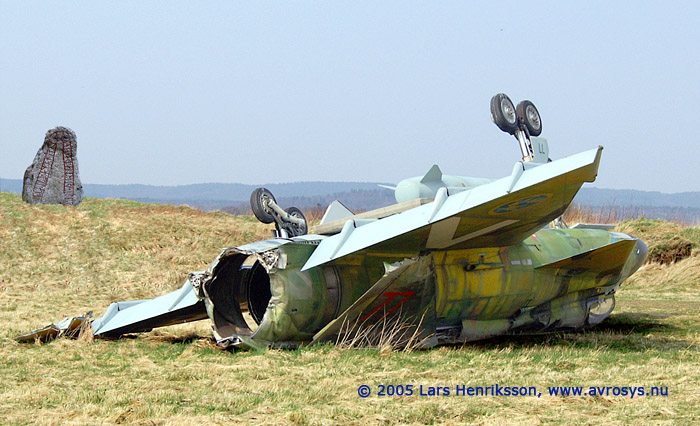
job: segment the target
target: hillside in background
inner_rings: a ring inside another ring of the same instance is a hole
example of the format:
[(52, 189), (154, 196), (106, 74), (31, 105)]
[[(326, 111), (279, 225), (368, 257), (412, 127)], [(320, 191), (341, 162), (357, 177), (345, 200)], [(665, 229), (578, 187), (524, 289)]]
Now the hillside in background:
[[(275, 183), (260, 185), (253, 185), (234, 183), (208, 183), (173, 186), (162, 186), (135, 184), (121, 185), (83, 184), (85, 197), (124, 199), (149, 203), (178, 205), (185, 204), (207, 210), (213, 210), (228, 206), (237, 206), (242, 203), (248, 203), (253, 190), (261, 185), (268, 188), (275, 196), (279, 200), (288, 198), (298, 200), (305, 200), (300, 203), (301, 207), (313, 206), (326, 199), (329, 194), (337, 194), (355, 191), (372, 191), (362, 198), (362, 203), (373, 203), (372, 199), (377, 195), (383, 193), (388, 193), (393, 201), (393, 191), (379, 188), (378, 183), (364, 182), (294, 182), (292, 183)], [(0, 191), (20, 194), (22, 190), (22, 181), (18, 179), (0, 179)]]
[[(304, 209), (323, 209), (334, 200), (339, 200), (353, 211), (364, 211), (386, 206), (395, 203), (393, 191), (378, 187), (378, 183), (368, 182), (297, 182), (289, 183), (256, 185), (238, 184), (210, 183), (177, 186), (129, 185), (106, 185), (84, 184), (85, 197), (124, 199), (159, 204), (187, 205), (205, 210), (222, 210), (236, 214), (246, 214), (249, 210), (250, 193), (258, 186), (264, 186), (270, 190), (283, 207), (295, 206)], [(700, 222), (700, 192), (666, 193), (650, 191), (600, 189), (584, 186), (576, 196), (574, 203), (581, 206), (599, 207), (611, 212), (619, 219), (638, 217), (644, 217), (695, 223)], [(0, 190), (15, 193), (21, 193), (22, 181), (18, 179), (0, 179)]]
[(691, 224), (700, 222), (700, 192), (666, 193), (655, 191), (623, 190), (592, 188), (584, 186), (576, 196), (574, 202), (579, 206), (598, 207), (622, 219), (643, 217), (685, 222)]

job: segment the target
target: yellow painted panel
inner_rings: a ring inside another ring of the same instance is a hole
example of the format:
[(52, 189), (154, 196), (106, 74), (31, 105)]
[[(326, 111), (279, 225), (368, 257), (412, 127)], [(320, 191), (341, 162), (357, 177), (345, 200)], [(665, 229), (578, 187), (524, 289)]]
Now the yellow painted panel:
[(469, 288), (478, 287), (478, 297), (489, 297), (502, 295), (504, 292), (503, 278), (502, 269), (491, 269), (487, 270), (477, 270), (466, 273)]

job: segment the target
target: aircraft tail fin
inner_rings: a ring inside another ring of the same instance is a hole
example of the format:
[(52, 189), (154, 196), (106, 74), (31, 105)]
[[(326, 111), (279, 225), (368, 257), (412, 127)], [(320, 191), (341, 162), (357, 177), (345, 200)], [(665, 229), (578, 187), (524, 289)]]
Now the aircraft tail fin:
[(589, 270), (597, 270), (604, 271), (623, 265), (636, 245), (637, 239), (625, 239), (569, 257), (565, 258), (539, 266), (535, 269), (566, 269)]
[(321, 225), (338, 220), (352, 217), (355, 214), (339, 201), (335, 200), (329, 205), (320, 222)]
[(422, 183), (437, 182), (441, 182), (442, 180), (442, 173), (438, 165), (433, 165), (430, 169), (423, 177), (420, 182)]

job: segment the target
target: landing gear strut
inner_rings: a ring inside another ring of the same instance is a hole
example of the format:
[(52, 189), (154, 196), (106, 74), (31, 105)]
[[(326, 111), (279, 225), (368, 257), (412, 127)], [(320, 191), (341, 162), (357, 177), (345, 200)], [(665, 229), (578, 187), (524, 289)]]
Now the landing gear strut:
[(272, 193), (267, 188), (257, 188), (252, 192), (250, 201), (252, 210), (257, 219), (263, 223), (275, 223), (276, 229), (273, 233), (275, 237), (288, 238), (296, 236), (305, 235), (308, 231), (308, 226), (307, 221), (302, 211), (295, 207), (291, 207), (285, 210), (278, 205)]

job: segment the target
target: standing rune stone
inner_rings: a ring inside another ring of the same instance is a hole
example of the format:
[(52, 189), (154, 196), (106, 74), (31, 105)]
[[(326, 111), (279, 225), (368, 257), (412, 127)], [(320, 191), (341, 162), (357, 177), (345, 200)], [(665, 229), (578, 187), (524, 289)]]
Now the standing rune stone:
[(83, 189), (79, 178), (77, 156), (77, 142), (75, 133), (70, 129), (63, 127), (57, 127), (46, 132), (44, 142), (35, 157), (32, 163), (25, 172), (23, 186), (22, 199), (26, 202), (33, 204), (41, 203), (46, 204), (59, 204), (77, 206), (83, 199)]

